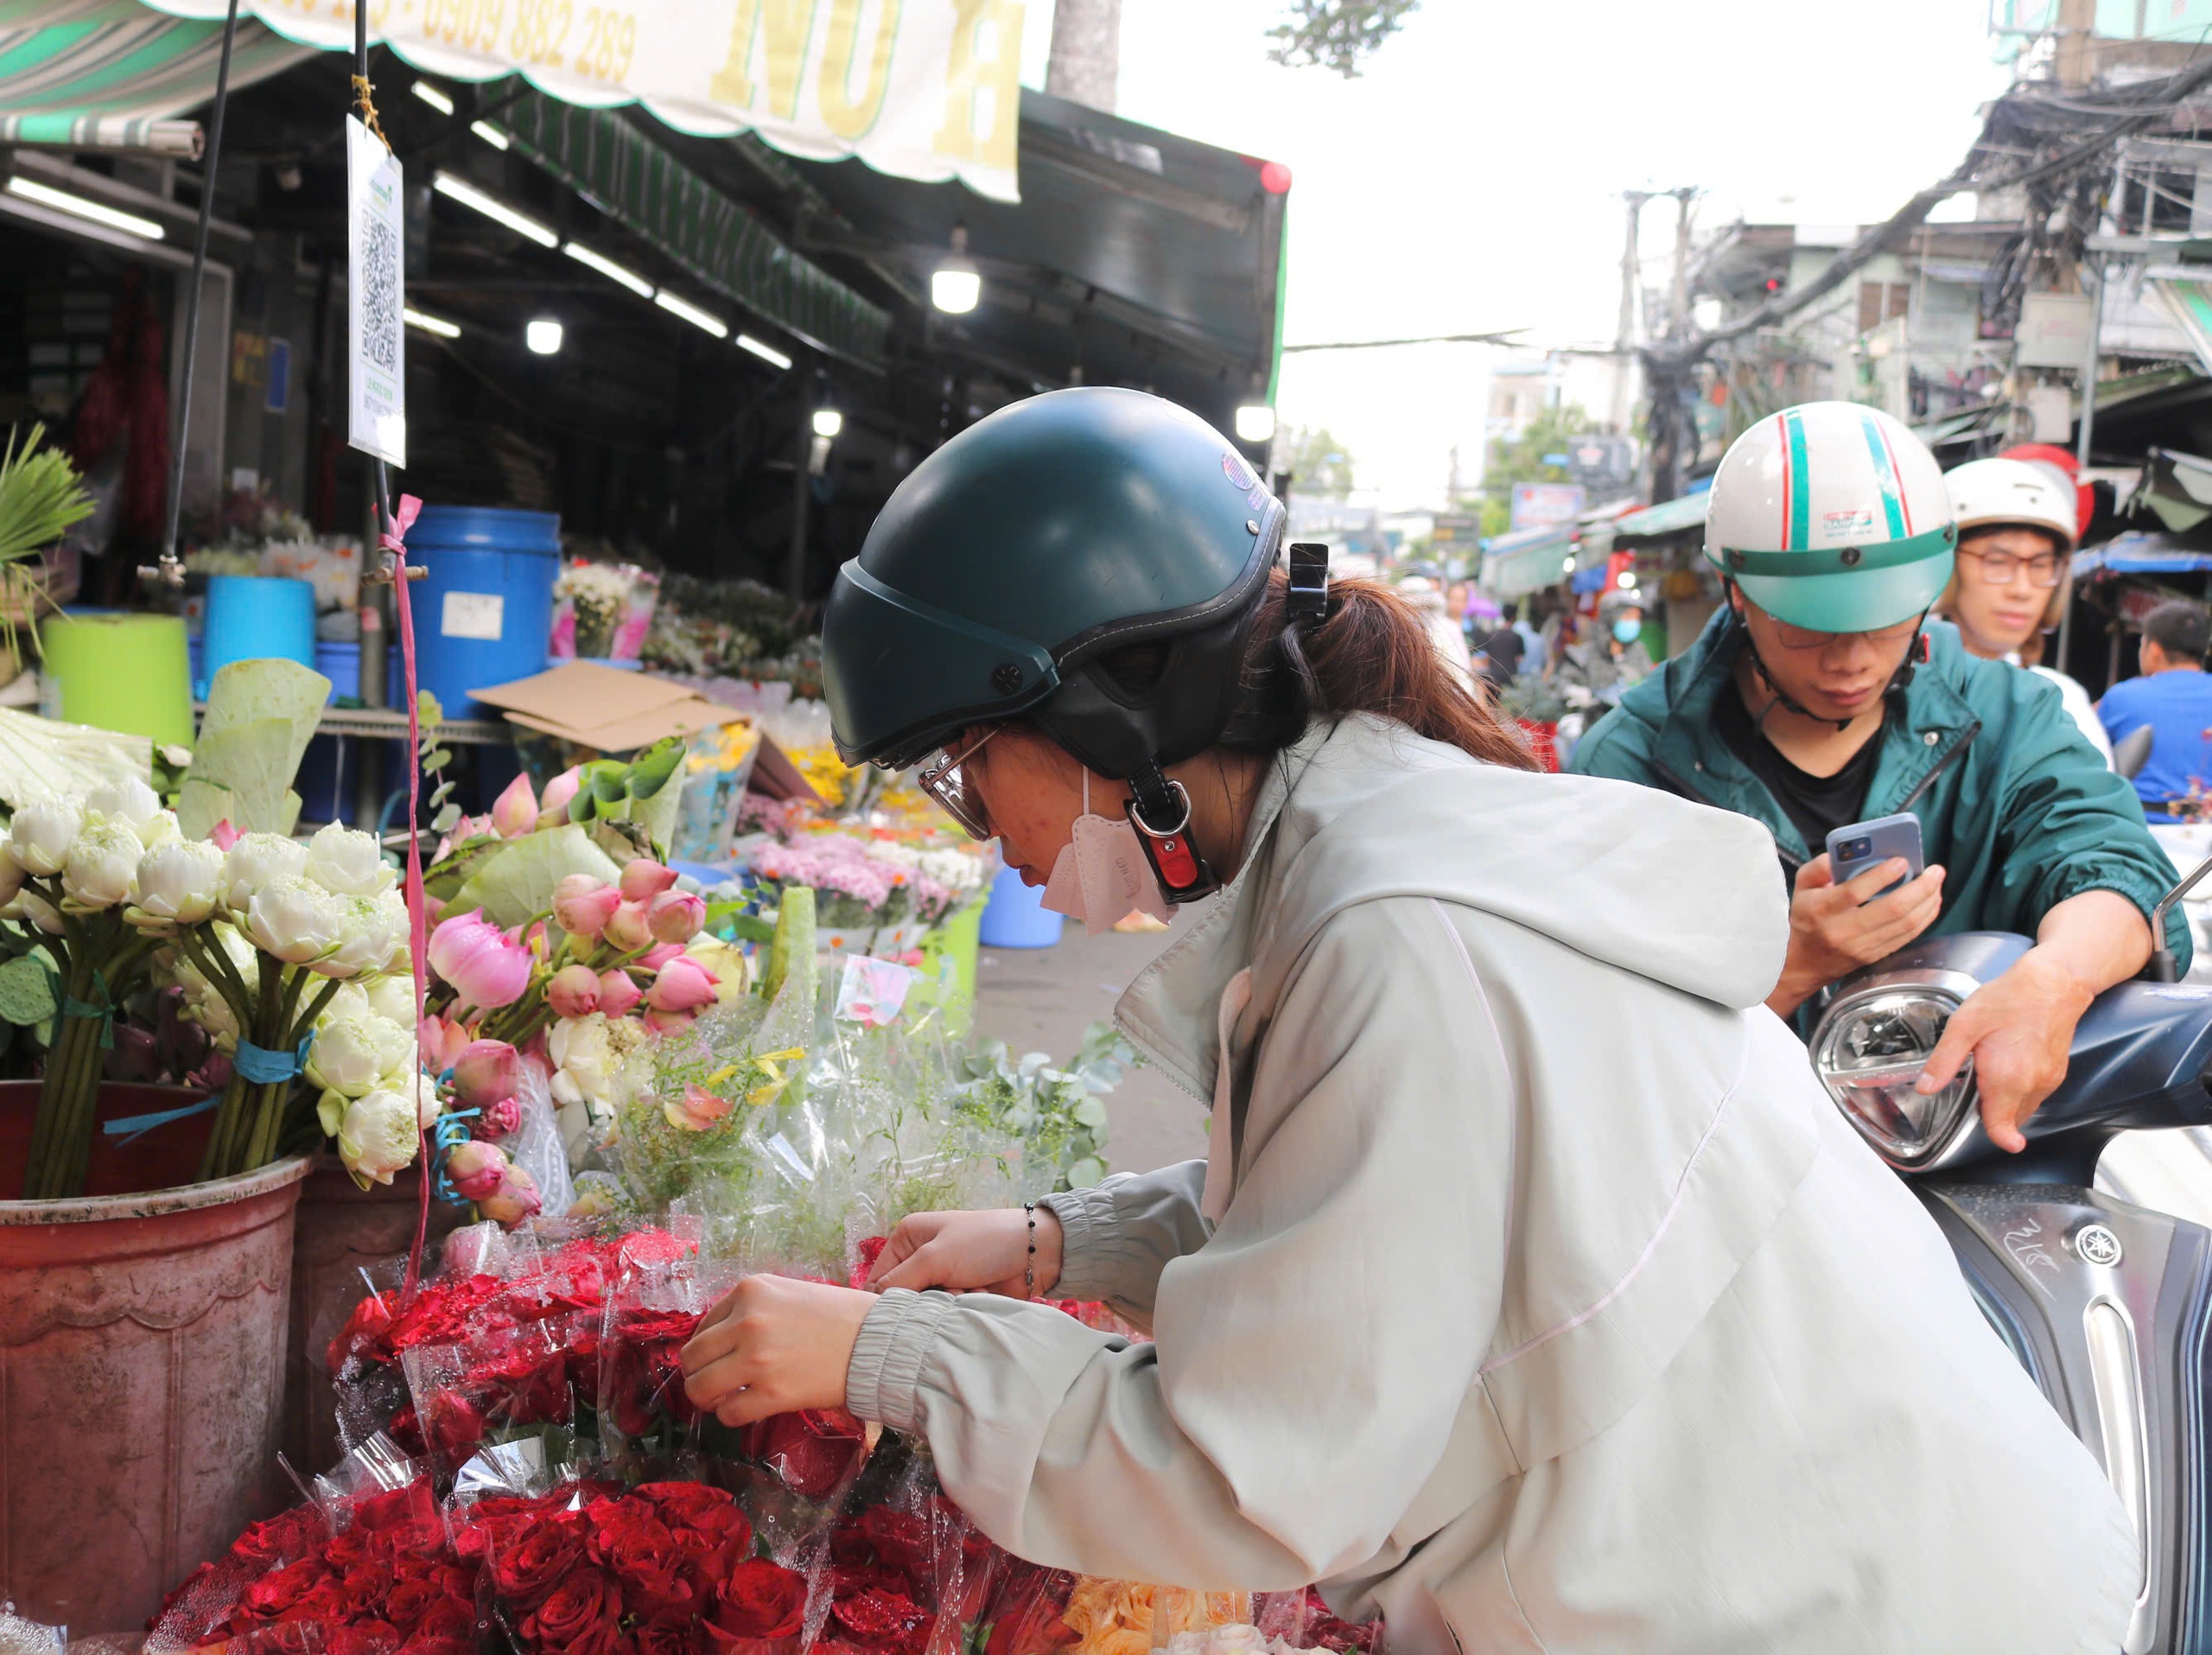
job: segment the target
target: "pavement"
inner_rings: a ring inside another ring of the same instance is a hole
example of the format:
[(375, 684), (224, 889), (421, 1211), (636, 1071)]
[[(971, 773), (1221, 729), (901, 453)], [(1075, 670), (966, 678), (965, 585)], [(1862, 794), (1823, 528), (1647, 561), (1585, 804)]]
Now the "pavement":
[[(1116, 1000), (1134, 977), (1175, 939), (1183, 922), (1179, 920), (1167, 933), (1087, 934), (1077, 922), (1065, 925), (1060, 943), (1045, 949), (981, 949), (975, 1027), (979, 1034), (1003, 1039), (1015, 1055), (1042, 1050), (1058, 1061), (1075, 1056), (1089, 1024), (1110, 1021)], [(1147, 1171), (1206, 1153), (1205, 1106), (1150, 1067), (1139, 1066), (1106, 1099), (1109, 1118), (1106, 1158), (1116, 1171)]]

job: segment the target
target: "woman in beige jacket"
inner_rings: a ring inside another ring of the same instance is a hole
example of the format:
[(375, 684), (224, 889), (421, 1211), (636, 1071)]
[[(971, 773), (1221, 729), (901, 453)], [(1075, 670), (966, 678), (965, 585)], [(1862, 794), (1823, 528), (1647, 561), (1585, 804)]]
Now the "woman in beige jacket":
[[(994, 1538), (1023, 1557), (1085, 1572), (1206, 1588), (1286, 1588), (1319, 1578), (1339, 1614), (1385, 1614), (1395, 1647), (1429, 1655), (1478, 1651), (2113, 1652), (2136, 1588), (2135, 1542), (2101, 1475), (1981, 1320), (1934, 1225), (1834, 1113), (1792, 1036), (1759, 1004), (1780, 968), (1787, 915), (1769, 841), (1754, 823), (1637, 788), (1529, 773), (1512, 742), (1440, 668), (1415, 619), (1383, 590), (1356, 582), (1327, 593), (1310, 557), (1274, 570), (1280, 512), (1233, 455), (1201, 423), (1136, 393), (1095, 390), (1018, 404), (939, 449), (894, 495), (830, 605), (824, 672), (848, 754), (899, 764), (943, 747), (925, 777), (954, 812), (1102, 924), (1136, 876), (1173, 901), (1227, 882), (1121, 1002), (1122, 1028), (1211, 1110), (1209, 1158), (1002, 1213), (925, 1214), (899, 1227), (868, 1293), (754, 1276), (722, 1304), (685, 1353), (692, 1397), (730, 1423), (831, 1404), (926, 1438), (946, 1488)], [(1040, 1294), (1106, 1298), (1157, 1339), (1134, 1346), (1021, 1300)]]

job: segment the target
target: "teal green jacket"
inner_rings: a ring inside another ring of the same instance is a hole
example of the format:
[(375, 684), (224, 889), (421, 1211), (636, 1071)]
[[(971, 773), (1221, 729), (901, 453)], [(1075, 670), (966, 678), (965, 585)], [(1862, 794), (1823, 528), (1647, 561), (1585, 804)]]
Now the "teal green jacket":
[[(1942, 913), (1929, 935), (1993, 929), (2033, 936), (2044, 915), (2058, 903), (2088, 889), (2111, 889), (2132, 900), (2147, 917), (2178, 875), (2149, 831), (2133, 786), (2109, 770), (2078, 732), (2055, 688), (2028, 671), (1968, 655), (1950, 624), (1929, 621), (1932, 659), (1917, 669), (1898, 709), (1893, 697), (1863, 814), (1869, 820), (1910, 808), (1921, 822), (1926, 859), (1946, 868)], [(1824, 847), (1809, 847), (1764, 785), (1735, 755), (1715, 730), (1712, 715), (1718, 696), (1733, 693), (1732, 668), (1745, 636), (1724, 607), (1690, 648), (1626, 694), (1574, 748), (1574, 772), (1642, 783), (1756, 818), (1771, 831), (1784, 866), (1793, 871)], [(2168, 915), (2169, 944), (2185, 972), (2192, 952), (2190, 929), (2178, 903)], [(1912, 796), (1939, 765), (1934, 783)]]

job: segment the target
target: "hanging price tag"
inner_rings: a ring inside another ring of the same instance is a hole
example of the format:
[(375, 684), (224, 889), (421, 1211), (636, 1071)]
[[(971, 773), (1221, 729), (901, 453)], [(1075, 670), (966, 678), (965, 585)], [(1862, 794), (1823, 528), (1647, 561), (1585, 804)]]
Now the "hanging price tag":
[(346, 117), (348, 175), (348, 439), (351, 445), (398, 468), (405, 465), (404, 296), (404, 209), (401, 164), (357, 118)]

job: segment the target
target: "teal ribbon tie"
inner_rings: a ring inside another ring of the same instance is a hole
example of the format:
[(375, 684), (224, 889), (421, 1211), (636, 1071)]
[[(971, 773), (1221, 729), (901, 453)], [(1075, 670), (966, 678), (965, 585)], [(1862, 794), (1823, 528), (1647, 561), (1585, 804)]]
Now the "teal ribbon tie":
[(249, 1082), (263, 1085), (275, 1085), (292, 1079), (303, 1073), (315, 1034), (311, 1028), (293, 1049), (262, 1047), (241, 1037), (233, 1061), (234, 1069)]
[(158, 1127), (214, 1110), (220, 1102), (220, 1094), (214, 1094), (188, 1105), (102, 1123), (102, 1132), (118, 1139), (118, 1148), (125, 1146)]
[(48, 966), (48, 974), (54, 995), (65, 1017), (99, 1019), (101, 1026), (99, 1045), (102, 1050), (112, 1050), (114, 1047), (114, 1009), (103, 973), (96, 970), (93, 975), (95, 990), (99, 996), (97, 1003), (88, 1003), (65, 993), (59, 980)]

